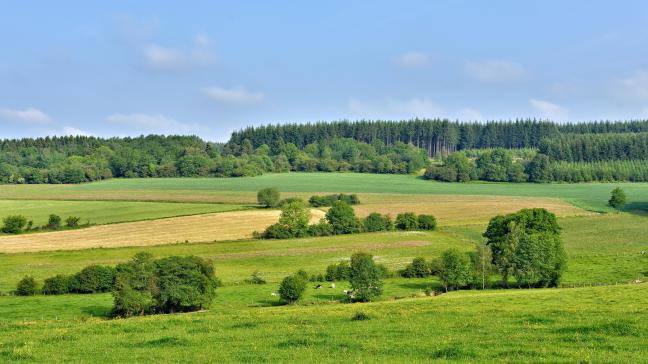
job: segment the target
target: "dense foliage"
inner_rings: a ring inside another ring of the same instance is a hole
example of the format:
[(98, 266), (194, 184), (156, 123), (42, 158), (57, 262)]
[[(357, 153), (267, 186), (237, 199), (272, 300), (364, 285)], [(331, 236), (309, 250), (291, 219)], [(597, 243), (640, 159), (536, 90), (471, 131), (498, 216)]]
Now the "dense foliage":
[(558, 137), (544, 140), (539, 147), (539, 151), (554, 160), (572, 162), (591, 162), (617, 160), (635, 160), (648, 158), (648, 133), (613, 133), (611, 134), (565, 134)]
[(317, 195), (311, 196), (308, 201), (311, 206), (316, 207), (332, 206), (336, 201), (343, 201), (350, 205), (360, 204), (360, 200), (356, 194), (332, 194), (330, 195), (323, 195), (325, 196)]
[(116, 315), (123, 316), (143, 315), (149, 313), (168, 313), (193, 311), (209, 307), (214, 297), (215, 289), (219, 283), (214, 274), (213, 264), (202, 258), (194, 256), (179, 257), (175, 256), (154, 260), (151, 255), (144, 253), (139, 253), (130, 262), (119, 264), (116, 269), (115, 288), (113, 292), (115, 304), (113, 311)]
[(617, 209), (621, 209), (626, 203), (626, 195), (624, 191), (620, 188), (618, 187), (611, 191), (611, 196), (608, 202), (609, 206), (610, 206)]
[(299, 300), (303, 295), (306, 288), (307, 281), (301, 275), (297, 274), (293, 274), (284, 278), (281, 282), (279, 288), (279, 294), (282, 300), (289, 304), (293, 304)]
[(352, 255), (350, 262), (349, 275), (350, 284), (353, 290), (354, 299), (363, 302), (369, 301), (381, 295), (383, 291), (383, 284), (382, 280), (383, 274), (378, 266), (374, 261), (372, 256), (366, 253), (356, 253)]

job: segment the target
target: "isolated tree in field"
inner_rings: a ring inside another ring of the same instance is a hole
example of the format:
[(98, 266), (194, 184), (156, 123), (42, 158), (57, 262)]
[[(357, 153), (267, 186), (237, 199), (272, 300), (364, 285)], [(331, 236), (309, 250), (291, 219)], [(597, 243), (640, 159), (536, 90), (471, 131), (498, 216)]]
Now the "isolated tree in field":
[(157, 284), (159, 288), (159, 295), (155, 295), (158, 309), (166, 313), (193, 311), (209, 307), (213, 300), (218, 283), (214, 274), (213, 264), (209, 261), (199, 257), (193, 256), (180, 257), (172, 256), (155, 261)]
[(27, 220), (24, 216), (20, 215), (11, 215), (13, 216), (8, 216), (3, 219), (3, 223), (2, 232), (10, 234), (17, 234), (21, 233), (27, 224)]
[(15, 292), (16, 295), (21, 296), (31, 296), (37, 294), (37, 284), (35, 280), (32, 276), (26, 276), (20, 280), (17, 285)]
[[(519, 283), (526, 284), (556, 286), (565, 268), (565, 254), (560, 234), (560, 228), (554, 214), (540, 208), (535, 209), (524, 209), (512, 214), (494, 217), (490, 221), (484, 236), (491, 251), (493, 263), (502, 276), (504, 286), (508, 286), (510, 276), (515, 273)], [(528, 269), (543, 269), (532, 276), (528, 273)], [(530, 259), (533, 264), (529, 263)]]
[(439, 270), (438, 274), (446, 291), (460, 288), (466, 286), (471, 281), (472, 275), (471, 265), (468, 256), (456, 249), (452, 248), (443, 252), (441, 256)]
[(620, 188), (618, 187), (611, 191), (611, 196), (608, 202), (609, 206), (610, 206), (616, 209), (621, 209), (626, 203), (626, 195), (624, 191)]
[(332, 228), (334, 234), (351, 234), (360, 232), (360, 225), (353, 209), (348, 203), (340, 200), (334, 202), (331, 208), (327, 211), (326, 218)]
[(418, 222), (418, 218), (416, 214), (412, 212), (404, 212), (406, 213), (401, 213), (397, 215), (396, 220), (396, 227), (400, 230), (417, 230), (419, 227)]
[(66, 219), (66, 226), (71, 228), (76, 227), (79, 225), (81, 218), (79, 217), (73, 216), (71, 216)]
[(47, 228), (49, 229), (56, 230), (60, 228), (61, 224), (61, 217), (55, 214), (50, 214), (48, 219)]
[(374, 261), (372, 256), (366, 253), (355, 253), (351, 258), (349, 273), (349, 280), (355, 296), (356, 300), (365, 302), (382, 295), (383, 290), (382, 273), (380, 269)]
[(278, 189), (273, 187), (274, 188), (266, 188), (259, 191), (258, 190), (257, 197), (258, 204), (267, 208), (274, 207), (278, 206), (280, 202), (280, 193)]
[(306, 288), (307, 282), (304, 278), (296, 274), (294, 274), (284, 278), (281, 283), (279, 289), (279, 294), (282, 299), (289, 304), (293, 304), (299, 300), (302, 296)]

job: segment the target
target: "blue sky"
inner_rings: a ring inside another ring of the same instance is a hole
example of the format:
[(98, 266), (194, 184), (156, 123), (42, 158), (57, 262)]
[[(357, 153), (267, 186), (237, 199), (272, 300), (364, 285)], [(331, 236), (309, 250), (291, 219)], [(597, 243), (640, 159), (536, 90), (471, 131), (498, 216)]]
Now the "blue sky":
[(481, 120), (533, 117), (572, 122), (587, 120), (648, 118), (648, 3), (643, 1), (333, 1), (312, 2), (282, 1), (199, 2), (123, 1), (0, 1), (0, 138), (71, 134), (86, 134), (107, 137), (155, 133), (172, 134), (196, 134), (208, 140), (225, 141), (234, 129), (267, 123), (349, 119), (404, 119), (414, 117), (444, 117), (463, 120)]

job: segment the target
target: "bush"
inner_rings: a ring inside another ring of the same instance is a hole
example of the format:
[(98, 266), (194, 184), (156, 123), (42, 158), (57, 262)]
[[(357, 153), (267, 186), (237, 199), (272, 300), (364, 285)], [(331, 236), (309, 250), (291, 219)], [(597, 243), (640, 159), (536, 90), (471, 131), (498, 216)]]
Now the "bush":
[(405, 269), (401, 273), (401, 275), (406, 278), (419, 278), (428, 277), (430, 274), (430, 269), (429, 265), (423, 257), (418, 257), (413, 259), (412, 263), (408, 264)]
[(324, 220), (322, 220), (317, 224), (313, 224), (308, 227), (308, 235), (316, 237), (321, 236), (329, 236), (333, 234), (333, 229), (331, 225)]
[(335, 194), (331, 195), (320, 196), (316, 195), (312, 196), (309, 200), (309, 204), (314, 207), (318, 207), (331, 206), (337, 201), (343, 201), (350, 205), (360, 204), (360, 200), (356, 194), (347, 195), (345, 194)]
[(24, 228), (27, 223), (27, 221), (25, 217), (21, 215), (12, 215), (4, 218), (3, 223), (2, 232), (9, 234), (18, 234), (22, 232)]
[(352, 207), (346, 202), (340, 200), (335, 202), (326, 214), (326, 218), (330, 225), (332, 226), (333, 234), (351, 234), (360, 232), (360, 228), (358, 220)]
[(611, 196), (608, 202), (609, 206), (610, 206), (616, 209), (621, 209), (626, 203), (626, 197), (625, 193), (622, 189), (618, 187), (611, 191)]
[(116, 301), (112, 312), (116, 315), (127, 316), (140, 315), (157, 312), (168, 313), (193, 311), (208, 307), (212, 302), (216, 288), (219, 284), (219, 280), (214, 276), (213, 264), (205, 259), (193, 256), (182, 257), (172, 256), (155, 261), (150, 254), (139, 253), (130, 262), (119, 264), (116, 269), (115, 288), (113, 294)]
[(368, 215), (363, 221), (363, 228), (365, 232), (371, 232), (388, 231), (393, 230), (393, 223), (388, 214), (384, 216), (375, 212)]
[(250, 278), (245, 281), (250, 284), (257, 284), (261, 285), (262, 284), (266, 284), (266, 280), (261, 277), (259, 271), (254, 271)]
[(365, 302), (381, 295), (383, 283), (382, 280), (382, 273), (378, 266), (375, 263), (371, 255), (364, 253), (356, 253), (351, 258), (349, 274), (349, 280), (356, 300)]
[(263, 206), (267, 208), (274, 207), (278, 206), (280, 199), (280, 191), (276, 188), (266, 188), (261, 190), (257, 194), (257, 200), (259, 205)]
[(71, 216), (66, 219), (66, 226), (70, 228), (78, 227), (80, 223), (81, 217)]
[(326, 270), (325, 279), (328, 281), (336, 281), (347, 280), (349, 277), (349, 265), (346, 261), (342, 261), (341, 263), (329, 265)]
[(282, 281), (279, 288), (279, 292), (280, 296), (283, 300), (289, 304), (293, 304), (299, 300), (302, 296), (306, 288), (307, 281), (300, 276), (296, 274), (285, 277)]
[(401, 213), (397, 215), (396, 222), (396, 227), (401, 230), (417, 230), (419, 226), (418, 225), (418, 219), (416, 214), (411, 212), (404, 212), (406, 213)]
[(62, 220), (60, 216), (54, 214), (50, 214), (49, 217), (48, 222), (46, 227), (49, 229), (56, 230), (60, 228)]
[(371, 317), (367, 314), (361, 311), (359, 311), (354, 314), (351, 319), (353, 321), (360, 321), (369, 320), (370, 318)]
[(284, 239), (296, 237), (308, 236), (308, 226), (310, 218), (310, 212), (303, 203), (295, 201), (282, 206), (282, 211), (280, 217), (279, 222), (267, 228), (263, 235), (264, 238), (273, 239)]
[(262, 236), (265, 239), (288, 239), (294, 237), (288, 227), (277, 223), (269, 226), (263, 233)]
[(436, 228), (436, 220), (434, 216), (432, 215), (427, 215), (421, 214), (423, 215), (418, 215), (418, 228), (422, 230), (435, 230)]
[(113, 290), (115, 278), (115, 268), (101, 265), (90, 265), (82, 270), (73, 277), (76, 279), (75, 287), (69, 292), (84, 293), (94, 293), (107, 292)]
[(35, 280), (32, 276), (26, 276), (18, 282), (15, 292), (16, 295), (21, 296), (31, 296), (37, 294), (37, 284)]
[(43, 294), (48, 295), (56, 295), (65, 294), (70, 292), (69, 290), (70, 276), (62, 275), (58, 275), (45, 279), (42, 291)]
[(290, 198), (286, 198), (280, 201), (279, 203), (279, 207), (283, 207), (284, 205), (296, 202), (303, 204), (305, 204), (304, 200), (300, 198), (292, 197)]

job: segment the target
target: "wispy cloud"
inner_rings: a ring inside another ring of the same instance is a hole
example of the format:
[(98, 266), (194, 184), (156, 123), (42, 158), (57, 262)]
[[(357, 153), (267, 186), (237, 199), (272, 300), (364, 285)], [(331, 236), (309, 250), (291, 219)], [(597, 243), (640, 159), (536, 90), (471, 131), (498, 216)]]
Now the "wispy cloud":
[(403, 67), (417, 67), (422, 66), (428, 63), (430, 58), (428, 54), (421, 52), (414, 51), (410, 51), (399, 55), (392, 60), (397, 65)]
[(457, 119), (458, 119), (462, 121), (479, 121), (483, 119), (483, 117), (480, 111), (472, 108), (464, 108), (457, 112)]
[(105, 122), (110, 124), (119, 125), (142, 134), (149, 133), (173, 134), (180, 133), (192, 133), (202, 130), (198, 124), (191, 124), (179, 122), (173, 118), (160, 114), (154, 114), (134, 113), (132, 114), (114, 114), (105, 118)]
[(642, 70), (637, 70), (627, 77), (623, 78), (618, 81), (621, 96), (627, 99), (634, 101), (644, 102), (648, 101), (648, 71)]
[(518, 63), (505, 60), (484, 60), (476, 62), (467, 62), (465, 66), (465, 71), (472, 77), (480, 81), (487, 82), (508, 82), (517, 81), (525, 77), (526, 71), (524, 67)]
[(218, 86), (212, 86), (204, 89), (203, 91), (206, 96), (212, 100), (223, 103), (241, 105), (247, 105), (259, 103), (264, 99), (265, 95), (260, 92), (251, 92), (241, 86), (230, 88), (226, 88)]
[(80, 136), (91, 136), (94, 135), (90, 133), (72, 126), (64, 126), (62, 130), (63, 135)]
[(209, 65), (216, 59), (212, 52), (209, 39), (204, 35), (198, 35), (195, 40), (194, 48), (184, 49), (162, 46), (155, 43), (151, 43), (142, 47), (142, 54), (144, 65), (149, 69), (157, 71), (175, 71), (192, 68), (192, 67)]
[(443, 111), (439, 105), (429, 98), (426, 97), (422, 98), (415, 98), (403, 100), (390, 98), (374, 101), (365, 101), (353, 98), (348, 101), (348, 108), (352, 114), (357, 117), (364, 118), (406, 119), (407, 118), (421, 117), (428, 118), (439, 117)]
[(19, 122), (31, 124), (48, 124), (53, 121), (51, 117), (47, 114), (39, 109), (33, 108), (27, 108), (22, 110), (16, 109), (0, 109), (0, 119), (7, 121), (14, 122)]
[(568, 112), (566, 108), (551, 102), (532, 98), (529, 100), (529, 104), (538, 112), (540, 113), (540, 116), (553, 120), (558, 121), (566, 121)]

